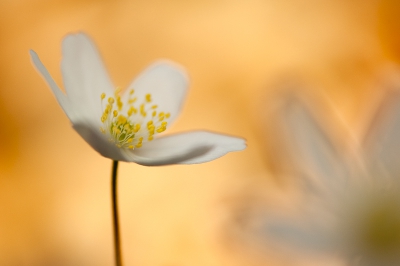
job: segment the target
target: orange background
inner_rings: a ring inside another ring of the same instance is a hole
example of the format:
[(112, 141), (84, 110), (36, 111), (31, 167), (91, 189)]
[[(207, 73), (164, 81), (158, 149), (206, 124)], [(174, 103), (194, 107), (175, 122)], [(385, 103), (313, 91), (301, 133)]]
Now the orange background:
[[(98, 155), (73, 130), (49, 89), (31, 64), (28, 51), (35, 50), (58, 83), (62, 84), (59, 66), (61, 58), (61, 40), (68, 32), (85, 31), (96, 42), (115, 85), (124, 87), (145, 67), (158, 58), (168, 58), (186, 66), (191, 78), (191, 88), (182, 114), (169, 132), (197, 129), (205, 129), (241, 136), (247, 139), (248, 147), (245, 151), (233, 153), (207, 164), (150, 168), (121, 162), (119, 176), (119, 194), (124, 265), (156, 266), (283, 265), (300, 265), (283, 259), (256, 244), (246, 234), (247, 214), (255, 205), (264, 208), (286, 197), (280, 177), (273, 169), (274, 163), (285, 158), (266, 148), (271, 140), (267, 128), (272, 126), (263, 114), (274, 104), (274, 93), (287, 81), (301, 82), (297, 90), (312, 96), (317, 106), (330, 105), (323, 109), (338, 116), (355, 130), (380, 90), (378, 85), (384, 70), (400, 59), (400, 5), (394, 0), (345, 1), (289, 0), (222, 0), (120, 1), (2, 0), (0, 6), (0, 265), (113, 265), (110, 190), (111, 161)], [(334, 131), (341, 135), (341, 126), (333, 124)]]

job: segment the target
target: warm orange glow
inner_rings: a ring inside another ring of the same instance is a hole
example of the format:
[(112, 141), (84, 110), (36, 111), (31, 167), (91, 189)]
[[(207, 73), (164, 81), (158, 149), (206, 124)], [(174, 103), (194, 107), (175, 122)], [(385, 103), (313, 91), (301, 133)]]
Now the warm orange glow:
[(391, 1), (307, 1), (293, 0), (275, 1), (253, 0), (221, 1), (180, 0), (170, 1), (100, 1), (8, 0), (0, 3), (0, 215), (0, 265), (113, 265), (110, 192), (111, 162), (97, 154), (71, 128), (67, 119), (48, 88), (31, 64), (28, 51), (33, 48), (39, 54), (58, 84), (62, 84), (60, 69), (61, 40), (68, 32), (85, 31), (95, 40), (116, 86), (124, 87), (148, 64), (159, 58), (169, 58), (185, 66), (191, 77), (191, 87), (183, 113), (178, 122), (167, 127), (173, 132), (202, 128), (245, 137), (249, 147), (243, 152), (232, 153), (208, 164), (149, 168), (133, 164), (121, 163), (119, 176), (121, 225), (125, 265), (155, 266), (180, 265), (202, 266), (237, 265), (284, 265), (281, 259), (272, 252), (257, 248), (244, 236), (249, 212), (260, 205), (267, 207), (286, 200), (281, 191), (282, 180), (277, 169), (285, 163), (285, 157), (269, 129), (275, 125), (266, 115), (276, 103), (275, 94), (293, 80), (297, 93), (310, 95), (323, 117), (335, 117), (342, 121), (328, 122), (333, 134), (346, 138), (348, 132), (340, 127), (345, 123), (356, 134), (381, 91), (383, 69), (387, 69), (389, 59), (399, 61), (399, 5)]

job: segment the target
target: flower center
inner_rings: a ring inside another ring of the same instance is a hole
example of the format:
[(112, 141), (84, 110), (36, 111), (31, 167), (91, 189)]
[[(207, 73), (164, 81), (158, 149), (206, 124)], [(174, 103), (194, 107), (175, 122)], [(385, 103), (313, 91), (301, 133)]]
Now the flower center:
[(105, 108), (103, 103), (106, 96), (105, 92), (101, 94), (101, 100), (103, 112), (101, 119), (103, 126), (99, 130), (104, 134), (108, 134), (110, 142), (114, 143), (117, 147), (131, 149), (142, 147), (143, 142), (149, 141), (153, 141), (153, 136), (166, 130), (167, 126), (167, 121), (171, 114), (157, 111), (158, 106), (151, 104), (152, 100), (151, 94), (146, 94), (141, 104), (137, 104), (137, 99), (134, 95), (134, 90), (132, 89), (129, 93), (129, 97), (127, 103), (123, 103), (119, 95), (120, 89), (115, 90), (114, 97), (109, 97), (105, 106)]
[(385, 253), (397, 250), (400, 246), (400, 223), (399, 206), (394, 199), (385, 198), (371, 204), (369, 210), (364, 217), (363, 228), (364, 234), (361, 241), (368, 248), (380, 253)]

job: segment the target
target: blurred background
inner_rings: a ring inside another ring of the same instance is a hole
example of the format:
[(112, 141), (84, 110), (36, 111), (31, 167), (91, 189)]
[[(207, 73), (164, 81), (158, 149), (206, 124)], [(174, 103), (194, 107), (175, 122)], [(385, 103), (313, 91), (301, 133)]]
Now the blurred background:
[(88, 33), (96, 43), (115, 85), (125, 87), (141, 70), (158, 58), (168, 58), (185, 66), (191, 77), (191, 88), (181, 116), (169, 132), (204, 129), (241, 136), (247, 139), (248, 147), (245, 151), (232, 153), (207, 164), (183, 166), (147, 167), (121, 162), (119, 174), (119, 197), (124, 265), (156, 266), (279, 265), (321, 265), (305, 258), (302, 262), (285, 259), (255, 241), (246, 233), (251, 224), (251, 213), (286, 203), (291, 196), (290, 183), (280, 169), (286, 163), (285, 154), (274, 139), (274, 120), (270, 114), (279, 101), (279, 95), (290, 87), (290, 91), (307, 96), (335, 139), (346, 141), (351, 134), (356, 139), (384, 90), (382, 85), (396, 69), (396, 64), (400, 59), (400, 3), (394, 0), (319, 1), (315, 0), (170, 0), (127, 0), (123, 1), (95, 0), (64, 1), (58, 0), (1, 0), (0, 5), (0, 260), (0, 265), (59, 265), (113, 265), (110, 189), (111, 161), (100, 156), (75, 133), (49, 89), (30, 62), (29, 49), (35, 50), (59, 85), (63, 83), (60, 71), (61, 40), (67, 33), (81, 31)]

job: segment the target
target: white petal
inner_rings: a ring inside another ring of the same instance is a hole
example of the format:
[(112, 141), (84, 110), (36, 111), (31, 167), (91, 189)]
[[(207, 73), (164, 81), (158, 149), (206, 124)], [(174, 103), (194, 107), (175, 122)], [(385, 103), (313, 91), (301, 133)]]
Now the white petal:
[[(151, 94), (152, 98), (152, 104), (158, 105), (158, 112), (170, 113), (169, 123), (170, 125), (179, 114), (188, 88), (189, 80), (185, 70), (181, 67), (169, 61), (158, 61), (147, 68), (136, 78), (128, 88), (127, 92), (134, 88), (135, 96), (140, 104), (144, 99), (146, 94)], [(126, 103), (128, 93), (125, 93), (123, 97)]]
[(71, 120), (76, 116), (68, 98), (66, 96), (59, 88), (45, 67), (40, 60), (37, 54), (32, 50), (30, 50), (31, 59), (36, 68), (41, 74), (42, 76), (50, 87), (58, 102), (66, 114), (69, 118)]
[(286, 132), (282, 135), (288, 136), (289, 147), (296, 165), (302, 173), (321, 184), (326, 188), (333, 190), (337, 189), (341, 190), (343, 185), (347, 180), (349, 171), (344, 159), (326, 134), (321, 125), (317, 121), (302, 101), (296, 98), (292, 98), (288, 101), (281, 120), (284, 124)]
[(373, 119), (370, 127), (366, 133), (364, 146), (368, 169), (369, 173), (375, 178), (377, 178), (383, 181), (385, 177), (390, 179), (392, 177), (396, 178), (400, 172), (400, 96), (400, 92), (396, 90), (388, 91)]
[(93, 123), (93, 122), (82, 119), (80, 119), (80, 122), (73, 124), (73, 127), (79, 134), (92, 148), (98, 152), (103, 156), (109, 158), (113, 160), (123, 161), (127, 161), (127, 158), (123, 149), (116, 147), (114, 143), (109, 142), (106, 135), (102, 134), (99, 129)]
[(275, 219), (270, 217), (261, 230), (263, 231), (256, 235), (262, 236), (275, 243), (279, 242), (290, 248), (302, 249), (304, 251), (317, 251), (321, 252), (334, 250), (336, 240), (332, 238), (331, 231), (316, 224), (310, 223), (310, 221), (306, 222), (301, 222), (297, 220)]
[(108, 96), (113, 96), (113, 86), (97, 50), (94, 44), (87, 35), (81, 33), (67, 35), (64, 39), (62, 45), (62, 51), (63, 57), (61, 65), (64, 84), (68, 98), (81, 115), (85, 117), (89, 117), (100, 124), (100, 118), (102, 113), (100, 95), (105, 92)]
[(218, 158), (229, 152), (242, 150), (246, 148), (245, 140), (240, 138), (225, 135), (202, 131), (196, 131), (161, 137), (150, 142), (144, 143), (142, 148), (136, 149), (132, 152), (132, 160), (139, 164), (146, 165), (157, 165), (180, 164), (194, 164), (207, 162)]

